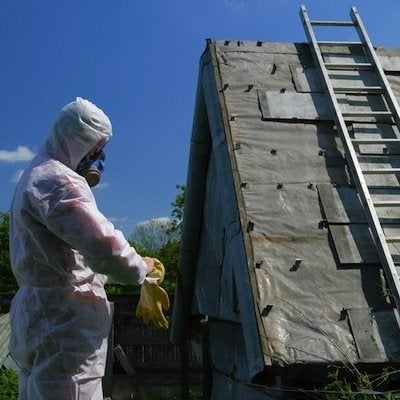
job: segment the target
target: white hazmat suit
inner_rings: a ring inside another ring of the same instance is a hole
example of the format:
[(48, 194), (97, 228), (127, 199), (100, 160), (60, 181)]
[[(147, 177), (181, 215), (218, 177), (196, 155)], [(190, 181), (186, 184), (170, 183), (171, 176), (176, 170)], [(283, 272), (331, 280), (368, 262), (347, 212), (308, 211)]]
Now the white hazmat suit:
[(88, 152), (111, 137), (111, 124), (107, 116), (98, 108), (87, 100), (79, 98), (62, 109), (43, 148), (25, 171), (17, 186), (10, 211), (10, 248), (12, 269), (20, 288), (13, 300), (10, 311), (12, 332), (9, 350), (20, 366), (19, 400), (103, 400), (101, 381), (104, 374), (108, 337), (111, 320), (109, 304), (104, 290), (105, 274), (122, 283), (142, 284), (147, 272), (146, 263), (129, 244), (124, 237), (98, 209), (91, 191), (84, 177), (75, 172), (78, 164)]

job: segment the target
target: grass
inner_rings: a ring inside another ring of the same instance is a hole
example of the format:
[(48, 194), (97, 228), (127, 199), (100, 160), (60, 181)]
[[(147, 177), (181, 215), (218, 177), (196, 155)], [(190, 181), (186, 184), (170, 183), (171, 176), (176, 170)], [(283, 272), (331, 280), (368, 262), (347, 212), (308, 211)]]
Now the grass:
[[(18, 376), (16, 372), (11, 369), (6, 369), (2, 368), (0, 371), (0, 400), (18, 400)], [(189, 400), (202, 400), (202, 394), (200, 390), (194, 389), (190, 391)], [(151, 400), (165, 400), (165, 397), (162, 396), (161, 393), (155, 393), (151, 395)], [(170, 398), (170, 400), (180, 400), (180, 391), (177, 390)]]
[(400, 391), (390, 389), (396, 381), (398, 386), (399, 371), (388, 368), (384, 368), (380, 374), (370, 374), (363, 372), (356, 371), (357, 373), (350, 378), (341, 377), (338, 369), (328, 375), (328, 384), (325, 386), (324, 391), (326, 400), (370, 400), (374, 399), (391, 400), (400, 400)]
[[(200, 390), (194, 389), (189, 391), (189, 400), (200, 400), (203, 398), (202, 393)], [(180, 390), (176, 390), (172, 396), (173, 397), (168, 397), (169, 400), (181, 400)], [(155, 393), (153, 394), (152, 394), (150, 399), (153, 400), (166, 400), (166, 397), (163, 397), (161, 394)]]

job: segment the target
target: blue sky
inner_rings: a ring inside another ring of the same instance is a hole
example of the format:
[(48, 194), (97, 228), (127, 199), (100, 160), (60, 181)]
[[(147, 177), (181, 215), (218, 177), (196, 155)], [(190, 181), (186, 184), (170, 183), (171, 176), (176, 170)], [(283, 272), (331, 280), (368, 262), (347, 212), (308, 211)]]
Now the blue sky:
[(8, 210), (19, 173), (27, 166), (31, 157), (42, 145), (59, 110), (77, 96), (87, 98), (103, 109), (112, 120), (114, 137), (107, 146), (106, 169), (101, 187), (94, 190), (99, 209), (129, 236), (138, 222), (170, 215), (172, 202), (177, 194), (176, 185), (185, 183), (186, 178), (199, 59), (205, 47), (205, 38), (294, 42), (305, 42), (305, 36), (299, 16), (300, 4), (305, 3), (311, 17), (315, 19), (348, 19), (351, 5), (357, 7), (374, 45), (400, 47), (398, 28), (400, 17), (400, 2), (391, 0), (336, 1), (314, 0), (301, 2), (292, 0), (114, 0), (2, 0), (0, 6), (0, 175), (0, 212)]

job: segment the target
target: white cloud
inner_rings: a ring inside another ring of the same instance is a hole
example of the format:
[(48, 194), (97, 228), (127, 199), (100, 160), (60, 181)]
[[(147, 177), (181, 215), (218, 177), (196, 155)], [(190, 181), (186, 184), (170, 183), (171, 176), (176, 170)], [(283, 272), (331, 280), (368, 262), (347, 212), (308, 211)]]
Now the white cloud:
[(120, 218), (114, 217), (110, 217), (109, 220), (113, 223), (124, 223), (128, 221), (128, 218), (126, 217), (118, 217)]
[(24, 171), (24, 169), (20, 169), (15, 172), (14, 173), (11, 178), (11, 182), (14, 182), (15, 183), (19, 181)]
[(235, 10), (242, 10), (244, 7), (245, 9), (245, 2), (240, 0), (225, 0), (225, 4), (229, 7)]
[(22, 162), (29, 161), (34, 157), (35, 153), (31, 151), (28, 147), (24, 146), (18, 146), (16, 150), (0, 150), (0, 162), (5, 162), (9, 163)]
[(159, 218), (155, 218), (137, 223), (136, 227), (137, 226), (156, 225), (163, 225), (168, 224), (171, 222), (171, 218), (167, 217), (157, 217)]

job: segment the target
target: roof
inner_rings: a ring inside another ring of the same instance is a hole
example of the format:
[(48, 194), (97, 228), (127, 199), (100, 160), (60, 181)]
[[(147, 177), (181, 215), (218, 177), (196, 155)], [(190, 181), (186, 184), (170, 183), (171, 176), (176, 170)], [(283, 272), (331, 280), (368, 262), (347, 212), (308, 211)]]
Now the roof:
[(9, 314), (0, 315), (0, 367), (11, 368), (17, 370), (17, 366), (15, 362), (10, 355), (8, 349), (11, 333)]
[[(385, 291), (385, 281), (360, 201), (347, 169), (343, 148), (335, 128), (307, 44), (225, 41), (209, 42), (201, 59), (187, 183), (180, 267), (171, 337), (176, 343), (186, 337), (189, 317), (198, 312), (217, 318), (241, 322), (249, 353), (261, 352), (265, 365), (280, 364), (351, 362), (400, 362), (400, 333), (389, 297)], [(205, 263), (204, 258), (218, 252), (211, 239), (225, 235), (225, 242), (231, 242), (237, 227), (246, 253), (244, 262), (231, 261), (240, 312), (237, 317), (221, 310), (221, 301), (230, 274), (224, 274), (224, 259), (221, 263), (222, 271), (217, 277), (212, 261)], [(379, 48), (377, 52), (395, 94), (400, 98), (400, 50)], [(399, 133), (389, 122), (362, 117), (351, 122), (351, 128), (355, 136), (373, 137), (379, 128), (395, 138)], [(334, 78), (341, 84), (372, 84), (369, 71), (345, 71)], [(381, 105), (375, 96), (353, 96), (345, 107), (356, 107), (360, 110), (379, 109)], [(399, 149), (366, 144), (360, 151), (364, 153), (366, 164), (371, 156), (378, 157)], [(330, 62), (363, 56), (350, 47), (343, 55), (332, 48)], [(225, 218), (210, 212), (207, 203), (215, 202), (216, 192), (220, 198), (218, 211), (231, 214)], [(393, 185), (394, 176), (387, 176), (375, 184)], [(217, 301), (220, 308), (212, 306)]]

